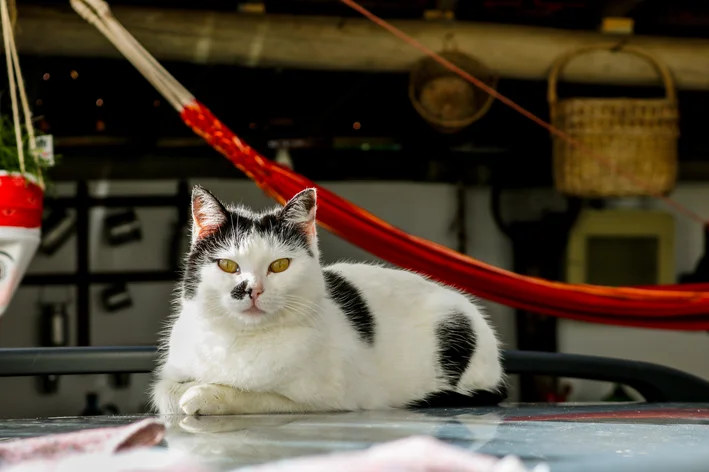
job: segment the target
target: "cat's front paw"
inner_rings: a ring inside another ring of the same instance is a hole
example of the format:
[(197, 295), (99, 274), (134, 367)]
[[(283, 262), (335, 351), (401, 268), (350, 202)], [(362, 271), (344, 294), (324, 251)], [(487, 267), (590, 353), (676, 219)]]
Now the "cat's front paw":
[(186, 414), (191, 416), (202, 415), (216, 415), (229, 414), (229, 406), (233, 392), (231, 388), (226, 386), (211, 384), (204, 384), (190, 387), (182, 396), (179, 401), (179, 408)]

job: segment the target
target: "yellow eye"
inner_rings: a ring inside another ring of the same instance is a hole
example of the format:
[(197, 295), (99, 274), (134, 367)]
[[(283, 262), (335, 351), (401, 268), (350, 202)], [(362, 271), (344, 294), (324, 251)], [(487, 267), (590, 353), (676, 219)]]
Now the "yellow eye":
[(219, 259), (217, 262), (219, 268), (223, 271), (227, 273), (233, 274), (239, 272), (239, 267), (237, 263), (231, 260), (225, 259)]
[(271, 263), (269, 267), (269, 270), (274, 273), (279, 273), (284, 271), (288, 268), (290, 264), (290, 260), (286, 258), (282, 258), (284, 259), (279, 259)]

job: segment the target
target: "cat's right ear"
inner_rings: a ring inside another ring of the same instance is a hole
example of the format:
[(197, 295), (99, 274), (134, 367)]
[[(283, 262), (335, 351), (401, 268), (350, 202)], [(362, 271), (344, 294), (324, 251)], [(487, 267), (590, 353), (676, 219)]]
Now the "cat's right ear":
[(219, 200), (208, 191), (200, 186), (195, 186), (192, 193), (192, 215), (193, 219), (192, 236), (192, 244), (194, 245), (197, 241), (206, 237), (217, 231), (227, 220), (228, 215), (226, 210)]
[(298, 193), (288, 201), (282, 210), (280, 216), (284, 221), (297, 226), (310, 238), (314, 237), (316, 233), (316, 220), (317, 198), (317, 192), (315, 188), (308, 188)]

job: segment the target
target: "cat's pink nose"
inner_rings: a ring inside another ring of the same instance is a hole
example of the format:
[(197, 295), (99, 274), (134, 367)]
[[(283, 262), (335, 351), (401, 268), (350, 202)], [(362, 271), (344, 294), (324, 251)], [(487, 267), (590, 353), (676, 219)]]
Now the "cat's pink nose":
[(264, 291), (262, 286), (260, 285), (256, 285), (248, 290), (249, 296), (251, 299), (255, 301), (263, 292)]

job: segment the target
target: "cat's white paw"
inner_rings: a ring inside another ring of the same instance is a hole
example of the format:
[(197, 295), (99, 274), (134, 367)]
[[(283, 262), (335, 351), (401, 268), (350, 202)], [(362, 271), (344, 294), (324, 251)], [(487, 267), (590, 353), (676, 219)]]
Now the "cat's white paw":
[(180, 409), (186, 414), (191, 416), (200, 415), (215, 415), (228, 414), (228, 408), (232, 394), (232, 388), (226, 386), (210, 384), (204, 384), (191, 387), (181, 396), (179, 403)]

